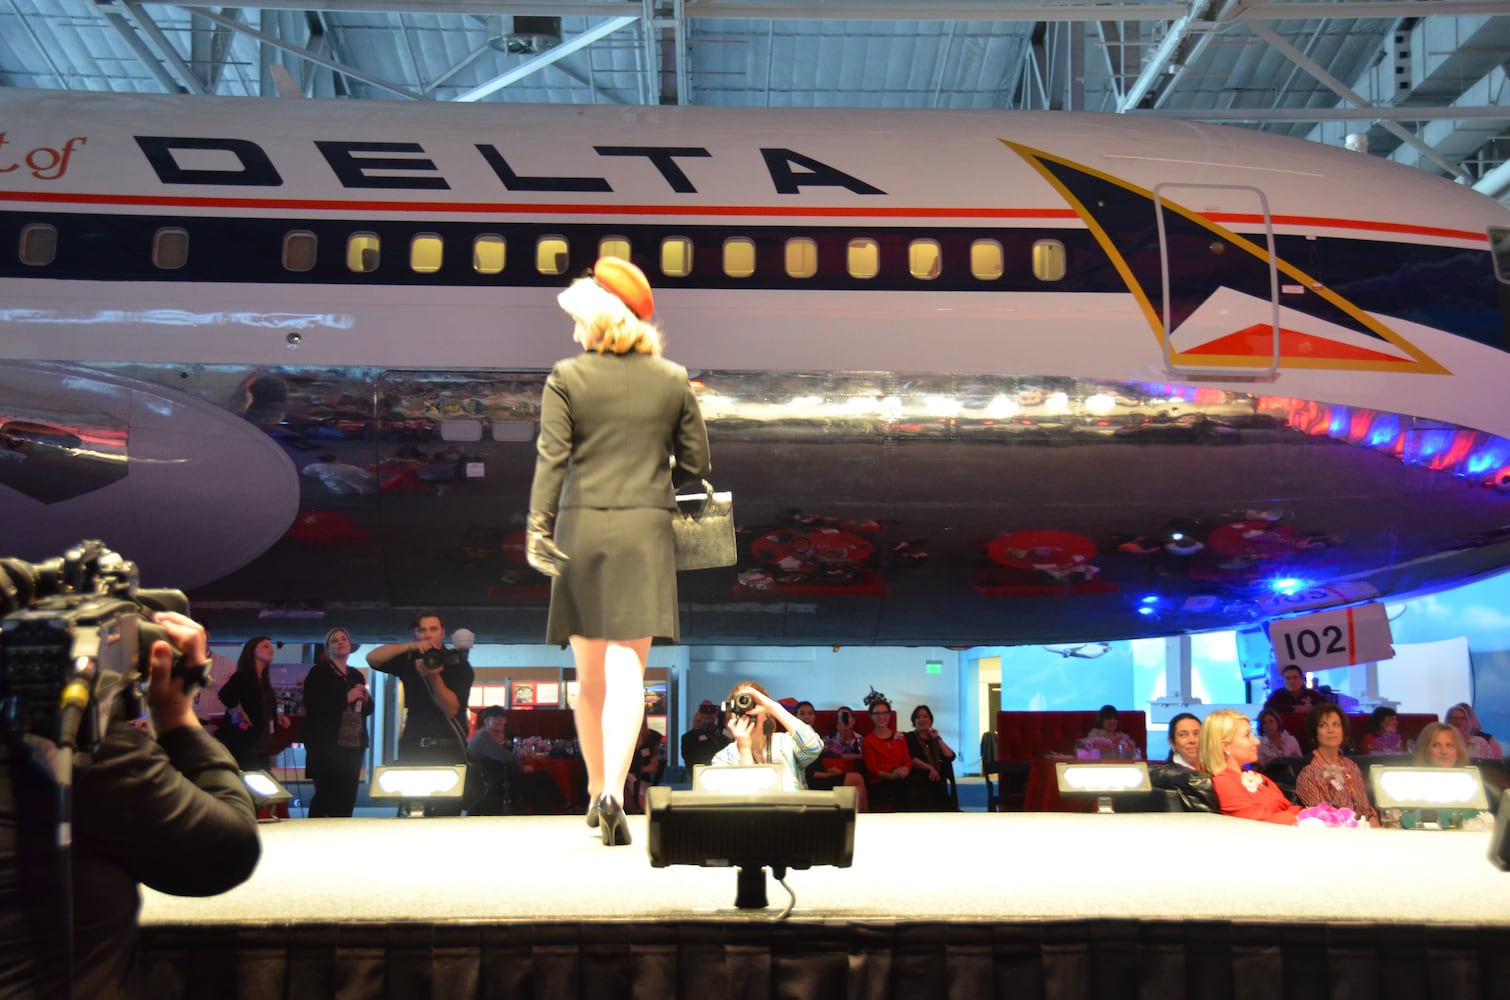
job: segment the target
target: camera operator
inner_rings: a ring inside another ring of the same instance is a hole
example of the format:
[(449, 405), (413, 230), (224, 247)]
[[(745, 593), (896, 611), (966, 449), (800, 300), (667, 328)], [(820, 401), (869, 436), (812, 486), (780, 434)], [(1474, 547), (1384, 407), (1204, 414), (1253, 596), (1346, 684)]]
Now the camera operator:
[[(817, 759), (824, 745), (815, 731), (772, 698), (761, 685), (753, 681), (736, 684), (722, 707), (734, 742), (715, 753), (711, 763), (712, 767), (777, 763), (782, 765), (784, 791), (800, 791), (804, 789), (804, 773), (808, 764)], [(774, 732), (777, 721), (787, 732)]]
[[(398, 763), (402, 765), (467, 764), (467, 705), (474, 674), (465, 650), (446, 649), (443, 617), (432, 609), (418, 612), (413, 622), (414, 641), (381, 645), (368, 653), (366, 662), (375, 670), (395, 676), (402, 682), (406, 714), (399, 742)], [(427, 815), (434, 811), (434, 806), (427, 806)]]
[[(74, 760), (72, 830), (73, 996), (83, 998), (132, 997), (143, 988), (135, 965), (140, 884), (174, 895), (208, 896), (229, 890), (251, 876), (261, 848), (252, 802), (230, 753), (202, 729), (180, 678), (170, 677), (175, 652), (168, 642), (158, 641), (151, 648), (147, 706), (152, 732), (134, 725), (140, 707), (131, 692), (115, 699), (96, 750)], [(44, 755), (57, 748), (37, 736), (26, 736), (27, 745), (0, 742), (0, 997), (53, 998), (70, 994), (63, 944), (67, 939), (57, 857), (58, 794)], [(208, 659), (206, 632), (193, 620), (171, 611), (152, 615), (189, 665)]]

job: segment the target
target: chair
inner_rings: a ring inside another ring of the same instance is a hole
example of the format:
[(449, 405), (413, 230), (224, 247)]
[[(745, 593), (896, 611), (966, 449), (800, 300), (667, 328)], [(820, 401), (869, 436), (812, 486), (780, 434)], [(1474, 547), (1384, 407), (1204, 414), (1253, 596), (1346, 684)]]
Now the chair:
[(987, 792), (986, 811), (991, 812), (1000, 811), (1001, 797), (1001, 776), (996, 767), (996, 734), (989, 731), (982, 734), (980, 741), (981, 772)]

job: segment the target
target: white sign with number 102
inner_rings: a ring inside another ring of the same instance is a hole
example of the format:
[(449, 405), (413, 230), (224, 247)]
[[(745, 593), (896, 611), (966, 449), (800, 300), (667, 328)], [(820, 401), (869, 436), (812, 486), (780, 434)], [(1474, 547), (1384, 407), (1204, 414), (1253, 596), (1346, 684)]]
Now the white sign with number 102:
[(1290, 664), (1298, 665), (1306, 672), (1393, 658), (1394, 653), (1386, 608), (1378, 602), (1296, 617), (1276, 619), (1269, 622), (1268, 631), (1280, 670)]

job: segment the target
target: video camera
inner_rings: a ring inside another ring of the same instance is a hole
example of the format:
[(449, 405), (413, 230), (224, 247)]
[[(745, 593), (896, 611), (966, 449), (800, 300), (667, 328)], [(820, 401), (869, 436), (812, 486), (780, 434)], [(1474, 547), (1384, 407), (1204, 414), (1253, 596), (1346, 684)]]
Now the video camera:
[[(100, 721), (109, 713), (87, 709), (126, 693), (134, 696), (147, 679), (151, 648), (157, 640), (168, 640), (165, 631), (150, 619), (153, 611), (188, 612), (188, 601), (180, 590), (138, 588), (138, 567), (96, 541), (83, 541), (60, 556), (35, 565), (16, 558), (0, 558), (0, 721), (0, 731), (9, 742), (31, 734), (61, 745), (93, 750), (101, 736)], [(181, 652), (174, 657), (173, 676), (182, 677), (188, 694), (210, 683), (207, 665), (184, 665)]]
[(740, 691), (731, 698), (723, 702), (720, 706), (720, 711), (723, 717), (734, 716), (743, 716), (753, 711), (757, 705), (756, 699), (747, 691)]

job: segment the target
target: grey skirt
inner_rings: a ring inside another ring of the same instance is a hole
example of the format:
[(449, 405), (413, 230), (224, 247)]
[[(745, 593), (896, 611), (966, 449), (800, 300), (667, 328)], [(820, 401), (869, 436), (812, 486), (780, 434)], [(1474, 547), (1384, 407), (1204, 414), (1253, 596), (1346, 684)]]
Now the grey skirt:
[(547, 643), (564, 644), (574, 635), (600, 639), (633, 639), (648, 636), (663, 642), (679, 642), (679, 620), (670, 510), (649, 508), (607, 509), (572, 507), (558, 512), (554, 541), (569, 558), (561, 575), (553, 581), (547, 628)]

